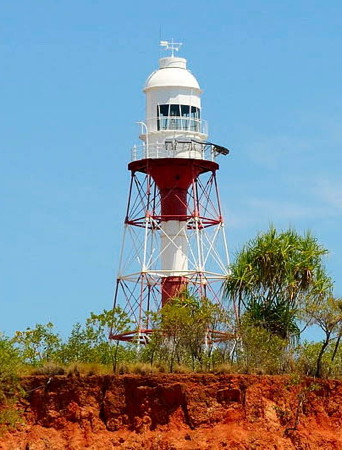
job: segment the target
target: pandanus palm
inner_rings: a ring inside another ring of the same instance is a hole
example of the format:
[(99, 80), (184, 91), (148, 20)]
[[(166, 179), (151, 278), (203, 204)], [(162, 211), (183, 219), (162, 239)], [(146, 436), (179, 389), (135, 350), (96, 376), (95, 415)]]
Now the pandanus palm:
[(237, 256), (231, 267), (231, 272), (224, 285), (225, 295), (233, 302), (238, 322), (240, 322), (242, 316), (246, 314), (251, 322), (266, 329), (270, 332), (285, 339), (299, 335), (299, 330), (297, 322), (297, 313), (300, 307), (309, 299), (319, 302), (330, 292), (332, 284), (323, 267), (322, 258), (327, 252), (309, 232), (302, 236), (292, 229), (279, 233), (273, 226), (266, 233), (260, 234), (254, 239), (248, 242)]

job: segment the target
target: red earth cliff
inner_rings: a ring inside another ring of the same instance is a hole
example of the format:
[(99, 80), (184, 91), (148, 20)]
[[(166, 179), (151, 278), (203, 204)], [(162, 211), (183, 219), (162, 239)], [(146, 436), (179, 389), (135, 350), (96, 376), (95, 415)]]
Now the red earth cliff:
[(36, 450), (51, 449), (55, 450), (106, 449), (120, 448), (125, 449), (165, 450), (190, 449), (294, 449), (298, 450), (317, 449), (342, 449), (342, 382), (334, 380), (319, 381), (308, 378), (298, 384), (289, 377), (241, 375), (186, 375), (167, 374), (163, 375), (140, 376), (134, 375), (74, 377), (56, 376), (52, 377), (38, 376), (23, 379), (23, 386), (28, 394), (19, 406), (25, 421), (17, 430), (0, 436), (0, 450)]

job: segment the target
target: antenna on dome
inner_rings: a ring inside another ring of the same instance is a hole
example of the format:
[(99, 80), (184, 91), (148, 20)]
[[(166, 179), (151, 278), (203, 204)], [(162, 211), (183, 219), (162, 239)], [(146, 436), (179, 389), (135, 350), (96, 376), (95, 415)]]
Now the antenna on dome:
[(165, 50), (171, 50), (171, 56), (174, 57), (174, 53), (175, 51), (178, 52), (180, 48), (183, 44), (181, 43), (177, 43), (173, 41), (173, 37), (171, 41), (172, 42), (160, 40), (160, 46), (165, 48)]

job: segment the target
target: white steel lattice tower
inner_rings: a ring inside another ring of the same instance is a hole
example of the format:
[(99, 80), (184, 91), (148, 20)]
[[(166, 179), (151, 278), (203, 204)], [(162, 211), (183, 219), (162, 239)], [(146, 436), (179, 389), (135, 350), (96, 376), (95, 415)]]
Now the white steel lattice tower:
[(151, 332), (148, 312), (159, 310), (171, 298), (186, 290), (199, 297), (208, 297), (211, 301), (220, 302), (222, 291), (222, 283), (228, 274), (229, 260), (216, 178), (216, 173), (219, 168), (216, 157), (228, 154), (228, 149), (208, 142), (207, 124), (201, 119), (201, 89), (196, 79), (187, 68), (186, 59), (174, 56), (174, 50), (178, 50), (177, 44), (161, 43), (172, 49), (172, 56), (160, 58), (160, 67), (149, 76), (144, 87), (146, 98), (146, 117), (144, 122), (140, 122), (142, 129), (140, 137), (143, 145), (133, 147), (131, 161), (128, 166), (131, 173), (128, 202), (124, 225), (124, 235), (114, 298), (114, 307), (121, 306), (135, 324), (130, 332), (117, 334), (112, 330), (109, 338), (117, 340), (145, 342)]

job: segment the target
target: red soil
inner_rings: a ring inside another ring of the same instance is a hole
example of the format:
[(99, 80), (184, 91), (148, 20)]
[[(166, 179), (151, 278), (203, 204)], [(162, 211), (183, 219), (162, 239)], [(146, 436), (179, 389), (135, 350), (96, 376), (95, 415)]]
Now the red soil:
[(0, 450), (51, 450), (110, 449), (114, 448), (155, 450), (200, 449), (294, 449), (298, 450), (317, 449), (323, 450), (342, 449), (342, 382), (334, 380), (320, 381), (308, 379), (299, 384), (292, 381), (290, 377), (239, 375), (167, 375), (142, 376), (128, 375), (119, 376), (65, 377), (31, 377), (23, 379), (23, 387), (30, 393), (20, 406), (25, 422), (19, 429), (0, 437)]

